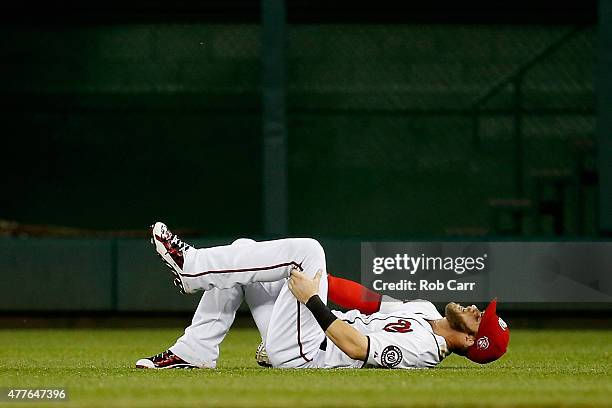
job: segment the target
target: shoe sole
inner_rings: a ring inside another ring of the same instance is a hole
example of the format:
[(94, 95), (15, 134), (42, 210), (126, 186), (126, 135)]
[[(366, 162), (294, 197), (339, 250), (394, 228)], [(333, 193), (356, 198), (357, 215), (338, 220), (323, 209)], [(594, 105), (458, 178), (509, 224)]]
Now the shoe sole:
[(168, 369), (195, 369), (199, 368), (191, 365), (181, 364), (175, 364), (177, 365), (172, 365), (164, 367), (153, 367), (153, 368), (141, 365), (136, 365), (136, 368), (141, 369), (161, 370)]
[[(177, 287), (182, 295), (187, 293), (184, 287), (184, 285), (179, 272), (180, 268), (178, 266), (170, 256), (167, 256), (167, 251), (164, 245), (155, 238), (156, 232), (156, 226), (160, 229), (163, 224), (158, 222), (151, 226), (151, 232), (152, 236), (150, 241), (153, 245), (155, 249), (156, 253), (162, 261), (169, 269), (174, 276), (173, 284)], [(157, 231), (159, 236), (161, 236), (160, 231)]]

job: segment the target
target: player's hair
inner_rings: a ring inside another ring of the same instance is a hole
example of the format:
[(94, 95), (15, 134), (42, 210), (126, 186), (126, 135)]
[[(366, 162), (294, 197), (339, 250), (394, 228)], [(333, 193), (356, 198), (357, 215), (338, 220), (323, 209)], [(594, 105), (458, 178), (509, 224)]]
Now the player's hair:
[(451, 308), (450, 309), (450, 303), (445, 306), (445, 316), (451, 328), (460, 332), (472, 335), (476, 334), (471, 330), (469, 329), (466, 323), (460, 316), (453, 312)]

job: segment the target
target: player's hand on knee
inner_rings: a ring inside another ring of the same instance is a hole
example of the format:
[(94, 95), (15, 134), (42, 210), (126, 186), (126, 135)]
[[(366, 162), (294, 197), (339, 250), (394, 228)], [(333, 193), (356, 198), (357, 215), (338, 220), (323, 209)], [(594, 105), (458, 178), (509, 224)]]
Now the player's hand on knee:
[(322, 274), (321, 270), (318, 271), (313, 279), (308, 278), (307, 275), (301, 272), (297, 269), (292, 269), (288, 283), (288, 287), (298, 301), (304, 304), (313, 296), (318, 294), (319, 286)]

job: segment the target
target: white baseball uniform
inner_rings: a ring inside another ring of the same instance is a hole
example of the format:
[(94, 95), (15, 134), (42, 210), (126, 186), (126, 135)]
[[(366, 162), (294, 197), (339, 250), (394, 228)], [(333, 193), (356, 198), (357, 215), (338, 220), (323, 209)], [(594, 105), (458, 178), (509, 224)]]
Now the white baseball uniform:
[(427, 320), (435, 320), (443, 318), (432, 303), (422, 300), (417, 300), (404, 303), (396, 301), (382, 302), (380, 311), (370, 315), (365, 315), (356, 310), (351, 310), (345, 313), (334, 311), (336, 316), (350, 324), (361, 333), (368, 337), (368, 353), (366, 362), (351, 359), (334, 344), (328, 340), (323, 356), (318, 359), (319, 367), (324, 368), (348, 368), (371, 367), (396, 368), (430, 368), (440, 363), (449, 353), (445, 340), (442, 336), (436, 335)]
[(328, 340), (310, 311), (296, 300), (286, 283), (292, 269), (299, 268), (312, 279), (318, 270), (323, 272), (318, 294), (325, 303), (327, 298), (327, 285), (325, 255), (322, 247), (316, 240), (304, 238), (257, 242), (247, 239), (239, 239), (231, 245), (199, 249), (189, 249), (184, 252), (183, 282), (188, 291), (205, 290), (189, 327), (170, 349), (179, 357), (197, 366), (214, 368), (219, 354), (219, 346), (234, 320), (235, 314), (243, 299), (246, 300), (266, 347), (271, 365), (283, 368), (320, 368), (373, 366), (404, 368), (430, 367), (439, 363), (448, 352), (444, 339), (434, 334), (427, 320), (442, 318), (430, 302), (384, 302), (380, 312), (370, 315), (362, 315), (356, 310), (345, 313), (333, 312), (340, 318), (347, 321), (370, 339), (368, 357), (366, 362), (351, 359)]

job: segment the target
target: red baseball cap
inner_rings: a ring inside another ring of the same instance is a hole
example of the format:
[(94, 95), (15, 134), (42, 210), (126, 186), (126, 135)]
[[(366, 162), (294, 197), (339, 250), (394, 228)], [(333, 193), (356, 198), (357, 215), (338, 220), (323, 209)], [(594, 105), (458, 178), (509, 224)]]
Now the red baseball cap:
[(481, 320), (474, 344), (468, 348), (466, 357), (472, 361), (482, 364), (488, 363), (497, 360), (506, 352), (509, 341), (510, 334), (507, 325), (496, 313), (497, 299), (493, 299), (486, 308)]

